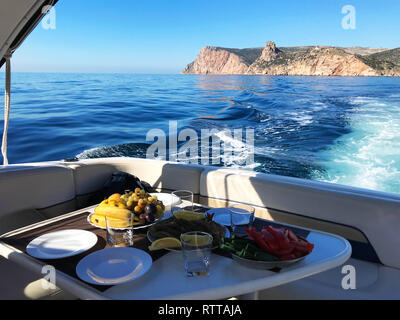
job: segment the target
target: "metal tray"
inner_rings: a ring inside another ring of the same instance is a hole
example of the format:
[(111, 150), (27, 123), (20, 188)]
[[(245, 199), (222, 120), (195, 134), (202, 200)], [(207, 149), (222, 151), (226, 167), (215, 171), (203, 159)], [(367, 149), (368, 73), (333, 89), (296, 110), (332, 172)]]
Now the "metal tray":
[(242, 265), (250, 268), (267, 270), (279, 268), (281, 269), (287, 267), (288, 267), (305, 259), (308, 256), (306, 256), (296, 259), (285, 261), (259, 261), (247, 259), (245, 259), (234, 254), (232, 254), (232, 259)]

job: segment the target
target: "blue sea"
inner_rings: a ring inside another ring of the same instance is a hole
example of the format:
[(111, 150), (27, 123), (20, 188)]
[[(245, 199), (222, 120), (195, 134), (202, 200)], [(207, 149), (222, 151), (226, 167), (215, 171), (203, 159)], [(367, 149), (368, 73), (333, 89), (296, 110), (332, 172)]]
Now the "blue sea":
[[(236, 153), (221, 155), (221, 166), (244, 166), (248, 169), (266, 173), (324, 181), (400, 194), (400, 78), (339, 78), (305, 77), (226, 76), (107, 74), (61, 74), (13, 73), (12, 86), (12, 104), (8, 144), (9, 161), (13, 164), (71, 158), (90, 158), (120, 156), (146, 157), (146, 150), (152, 144), (145, 138), (150, 129), (161, 129), (168, 133), (170, 121), (178, 121), (178, 129), (191, 128), (200, 134), (202, 129), (218, 129), (218, 136), (224, 144), (235, 148)], [(246, 142), (223, 134), (224, 129), (254, 129), (254, 164), (250, 166), (242, 163), (253, 150)], [(4, 71), (0, 77), (0, 106), (4, 100)]]

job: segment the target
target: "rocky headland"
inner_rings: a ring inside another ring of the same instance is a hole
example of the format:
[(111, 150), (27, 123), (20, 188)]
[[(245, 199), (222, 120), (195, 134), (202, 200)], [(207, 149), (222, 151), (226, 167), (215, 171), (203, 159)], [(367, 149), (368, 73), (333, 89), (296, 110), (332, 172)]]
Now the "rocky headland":
[(266, 46), (261, 48), (236, 49), (217, 47), (205, 47), (201, 49), (198, 57), (181, 72), (185, 74), (215, 74), (260, 75), (287, 75), (310, 76), (400, 76), (400, 48), (394, 49), (382, 49), (353, 47), (349, 48), (321, 46), (287, 47), (277, 47), (274, 42), (267, 42)]

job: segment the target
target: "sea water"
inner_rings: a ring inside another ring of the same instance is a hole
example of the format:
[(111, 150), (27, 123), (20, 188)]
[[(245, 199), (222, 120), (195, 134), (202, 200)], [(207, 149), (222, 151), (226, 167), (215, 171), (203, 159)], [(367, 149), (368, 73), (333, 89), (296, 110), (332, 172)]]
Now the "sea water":
[[(241, 167), (253, 149), (243, 141), (235, 139), (225, 133), (225, 129), (254, 129), (254, 163), (246, 169), (267, 173), (336, 183), (400, 194), (400, 78), (378, 78), (230, 76), (111, 74), (63, 74), (13, 73), (10, 123), (8, 142), (9, 161), (13, 164), (79, 157), (78, 159), (121, 156), (144, 157), (151, 142), (145, 140), (150, 129), (160, 129), (168, 133), (169, 121), (178, 121), (179, 130), (186, 128), (194, 129), (200, 136), (201, 129), (217, 129), (216, 134), (226, 148), (232, 147), (239, 152), (220, 154), (219, 165)], [(4, 74), (0, 74), (0, 101), (4, 100)], [(201, 154), (191, 161), (201, 163)]]

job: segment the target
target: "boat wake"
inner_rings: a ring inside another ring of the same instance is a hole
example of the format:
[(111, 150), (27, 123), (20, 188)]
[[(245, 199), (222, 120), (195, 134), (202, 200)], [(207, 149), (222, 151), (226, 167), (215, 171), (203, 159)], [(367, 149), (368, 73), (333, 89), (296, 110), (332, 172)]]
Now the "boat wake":
[[(178, 121), (178, 131), (188, 127), (198, 133), (199, 152), (195, 155), (181, 155), (186, 162), (207, 163), (219, 166), (239, 167), (265, 173), (332, 182), (390, 192), (400, 193), (400, 136), (400, 99), (398, 78), (338, 78), (239, 76), (214, 77), (170, 75), (24, 74), (15, 74), (15, 92), (13, 118), (9, 130), (9, 157), (14, 164), (73, 158), (76, 154), (79, 159), (109, 157), (136, 157), (145, 158), (149, 144), (146, 140), (146, 134), (153, 129), (162, 129), (168, 137), (169, 121)], [(216, 130), (212, 137), (221, 141), (220, 154), (200, 154), (201, 134), (202, 129)], [(254, 130), (254, 143), (246, 142), (245, 132), (249, 129)], [(232, 133), (236, 128), (244, 132), (241, 138), (227, 134), (227, 129)]]
[(112, 146), (108, 146), (98, 147), (86, 150), (76, 156), (76, 158), (81, 159), (106, 158), (113, 157), (132, 157), (145, 158), (147, 149), (149, 146), (148, 144), (138, 143), (132, 143), (130, 144), (125, 144)]
[(348, 102), (352, 107), (350, 111), (349, 124), (351, 132), (338, 138), (334, 144), (320, 154), (325, 169), (324, 172), (314, 172), (314, 178), (319, 180), (376, 190), (382, 190), (387, 192), (400, 193), (400, 97), (397, 97), (397, 101), (368, 97), (355, 97)]

